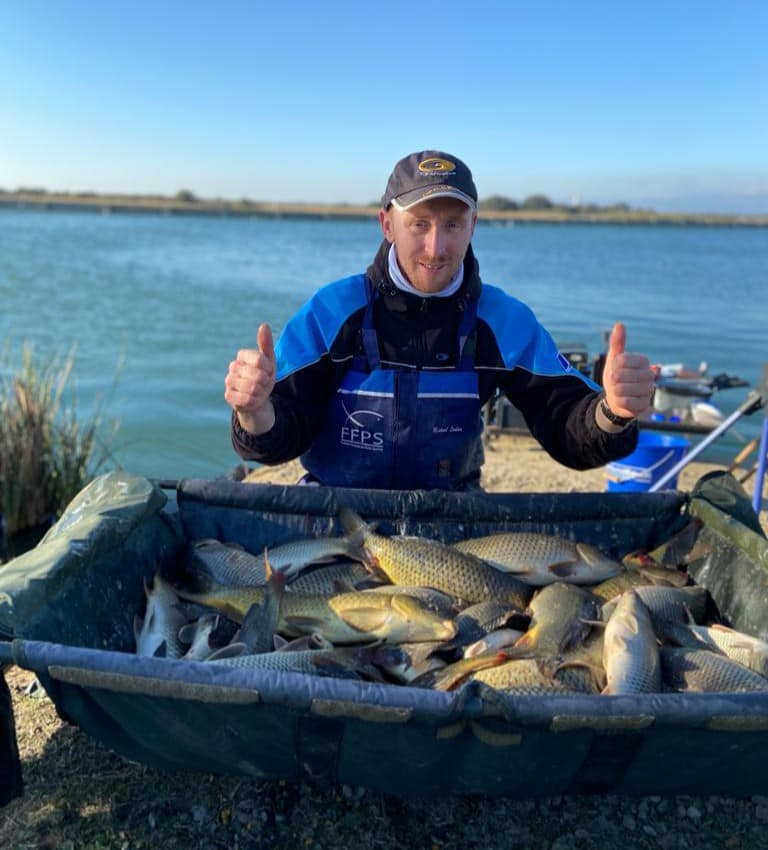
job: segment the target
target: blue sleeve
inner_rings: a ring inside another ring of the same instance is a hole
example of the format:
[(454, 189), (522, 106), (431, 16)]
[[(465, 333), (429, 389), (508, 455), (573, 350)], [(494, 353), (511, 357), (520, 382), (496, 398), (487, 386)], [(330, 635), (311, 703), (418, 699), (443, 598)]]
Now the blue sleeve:
[(365, 306), (367, 299), (365, 276), (360, 274), (331, 283), (317, 291), (289, 321), (280, 336), (275, 350), (277, 365), (277, 382), (281, 381), (298, 371), (318, 361), (329, 352), (332, 344), (350, 315)]
[(539, 377), (555, 377), (572, 376), (581, 379), (590, 389), (599, 391), (600, 387), (572, 366), (565, 356), (561, 354), (549, 332), (539, 323), (530, 307), (509, 295), (499, 288), (484, 283), (478, 306), (478, 315), (490, 328), (494, 336), (505, 367), (510, 370), (519, 368)]

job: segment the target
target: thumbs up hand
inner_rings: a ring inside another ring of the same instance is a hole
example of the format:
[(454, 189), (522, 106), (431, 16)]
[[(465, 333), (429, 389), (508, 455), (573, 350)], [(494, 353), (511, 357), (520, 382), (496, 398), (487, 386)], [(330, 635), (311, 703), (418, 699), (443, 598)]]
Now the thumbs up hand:
[(626, 352), (626, 327), (621, 323), (616, 323), (612, 330), (602, 379), (606, 403), (611, 411), (618, 416), (634, 418), (642, 414), (650, 407), (655, 381), (655, 371), (646, 356)]
[(235, 411), (243, 429), (253, 434), (263, 434), (273, 426), (275, 418), (274, 410), (270, 397), (275, 384), (276, 366), (273, 338), (270, 326), (265, 323), (258, 328), (257, 337), (257, 348), (239, 350), (235, 360), (231, 361), (225, 381), (225, 400)]

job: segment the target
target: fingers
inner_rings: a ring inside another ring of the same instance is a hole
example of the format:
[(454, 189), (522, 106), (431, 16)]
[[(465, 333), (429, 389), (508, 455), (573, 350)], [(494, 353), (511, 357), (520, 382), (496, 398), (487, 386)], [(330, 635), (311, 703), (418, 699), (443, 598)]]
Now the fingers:
[(236, 359), (231, 362), (225, 380), (225, 399), (239, 414), (245, 412), (253, 414), (264, 408), (268, 401), (275, 384), (276, 364), (273, 338), (270, 326), (265, 323), (259, 326), (256, 337), (258, 348), (242, 349), (237, 353)]
[(617, 322), (613, 327), (610, 337), (603, 380), (607, 403), (614, 412), (622, 416), (636, 416), (646, 411), (650, 405), (655, 382), (655, 373), (647, 358), (643, 355), (626, 352), (626, 329), (623, 323)]
[(274, 350), (274, 346), (272, 334), (269, 324), (264, 323), (259, 326), (257, 333), (257, 341), (258, 347), (264, 356), (274, 363), (275, 357)]
[(617, 322), (614, 326), (611, 333), (609, 344), (608, 356), (615, 356), (624, 353), (626, 345), (626, 329), (623, 323)]

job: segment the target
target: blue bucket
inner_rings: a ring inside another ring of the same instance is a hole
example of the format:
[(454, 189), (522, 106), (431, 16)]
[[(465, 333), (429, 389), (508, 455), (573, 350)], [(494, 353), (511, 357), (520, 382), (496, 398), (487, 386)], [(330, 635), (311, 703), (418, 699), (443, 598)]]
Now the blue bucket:
[[(626, 492), (647, 491), (683, 458), (691, 445), (687, 438), (658, 432), (641, 430), (636, 450), (621, 460), (610, 463), (604, 468), (608, 477), (607, 491)], [(677, 475), (666, 483), (667, 489), (675, 489), (677, 485)]]

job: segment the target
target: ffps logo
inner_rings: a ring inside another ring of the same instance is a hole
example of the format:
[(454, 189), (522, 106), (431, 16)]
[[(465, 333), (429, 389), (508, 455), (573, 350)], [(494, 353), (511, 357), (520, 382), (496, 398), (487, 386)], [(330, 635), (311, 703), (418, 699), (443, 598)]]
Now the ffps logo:
[(438, 174), (447, 173), (455, 171), (455, 163), (443, 158), (434, 157), (421, 161), (418, 166), (419, 171), (426, 174)]
[(342, 406), (347, 418), (340, 431), (340, 443), (345, 446), (379, 452), (383, 452), (384, 438), (383, 432), (374, 430), (377, 424), (384, 419), (383, 414), (370, 410), (357, 410), (351, 413), (342, 402)]

